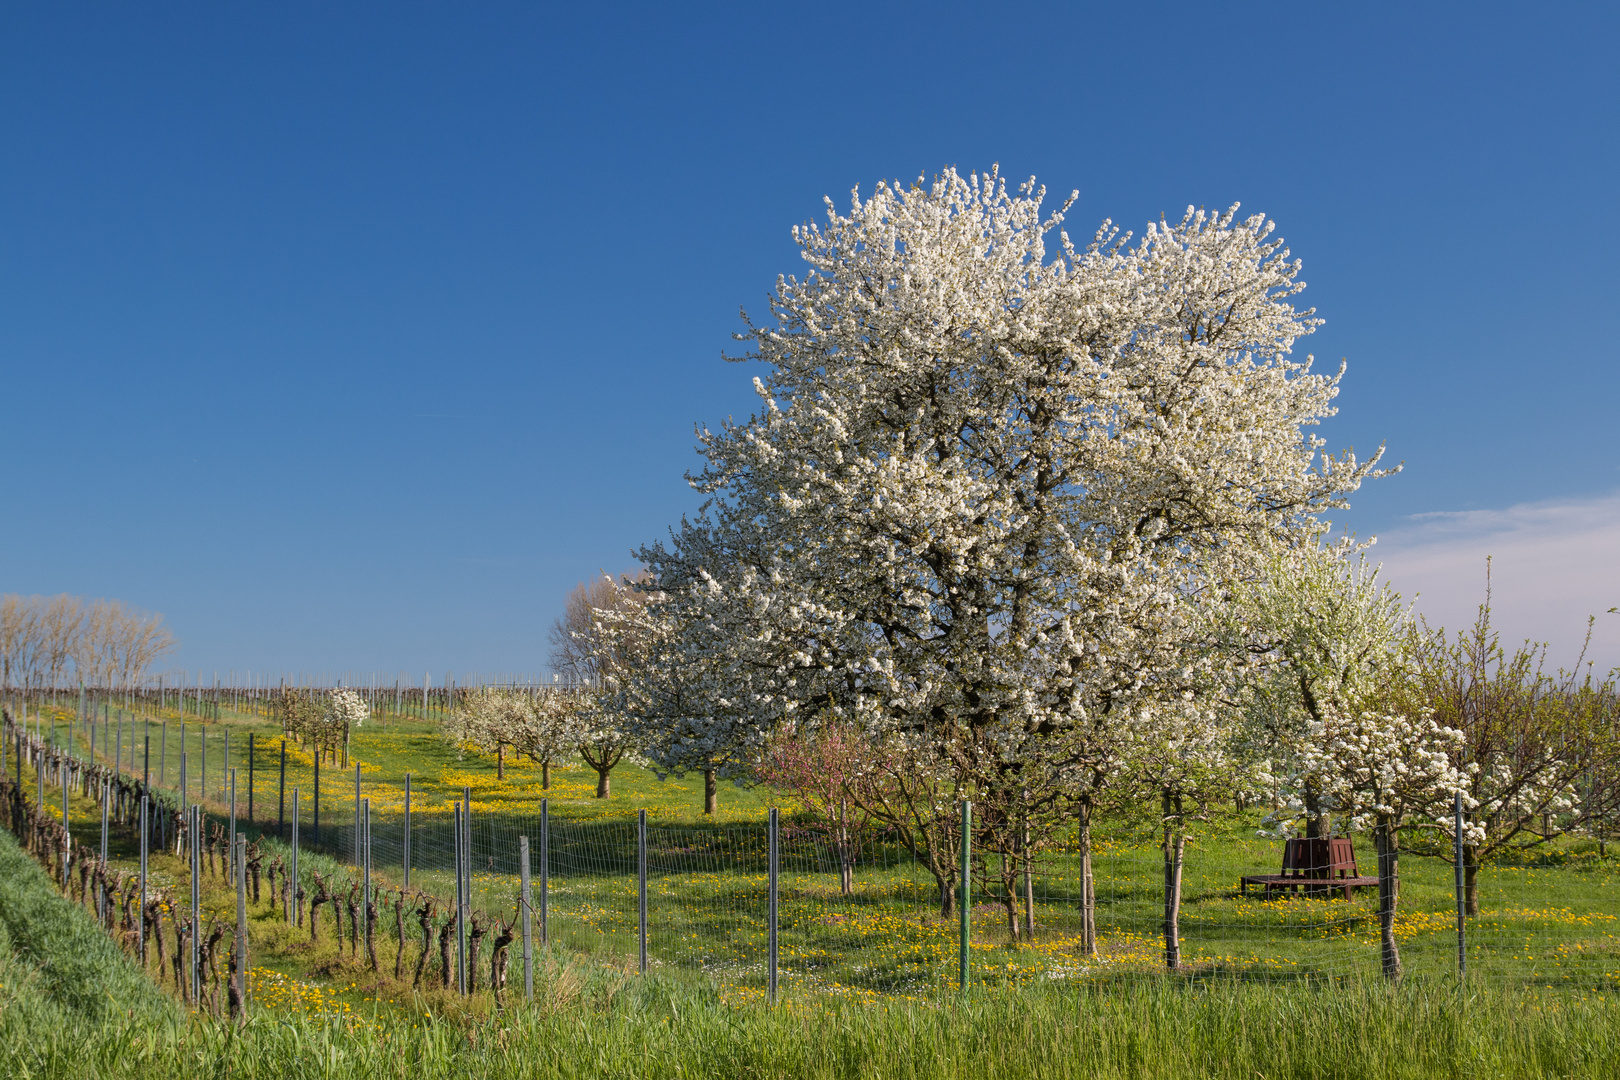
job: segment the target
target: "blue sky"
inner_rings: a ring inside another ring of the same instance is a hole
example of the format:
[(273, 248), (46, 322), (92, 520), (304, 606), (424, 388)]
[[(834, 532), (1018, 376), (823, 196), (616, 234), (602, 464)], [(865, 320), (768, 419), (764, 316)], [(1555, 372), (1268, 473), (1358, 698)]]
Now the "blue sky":
[(858, 184), (991, 165), (1080, 195), (1068, 224), (1084, 236), (1105, 216), (1131, 228), (1194, 204), (1267, 212), (1299, 256), (1325, 328), (1305, 344), (1326, 365), (1349, 360), (1341, 415), (1324, 428), (1333, 446), (1388, 447), (1407, 471), (1364, 490), (1341, 523), (1385, 538), (1394, 582), (1452, 623), (1476, 601), (1485, 552), (1517, 552), (1497, 569), (1505, 631), (1551, 637), (1620, 601), (1620, 465), (1615, 424), (1620, 67), (1611, 5), (747, 5), (743, 6), (155, 5), (9, 5), (0, 24), (0, 591), (116, 597), (164, 613), (184, 644), (175, 664), (195, 669), (541, 670), (545, 629), (582, 576), (629, 566), (629, 552), (691, 508), (692, 424), (750, 411), (749, 369), (720, 362), (741, 305), (758, 311), (776, 274), (799, 269), (788, 231)]

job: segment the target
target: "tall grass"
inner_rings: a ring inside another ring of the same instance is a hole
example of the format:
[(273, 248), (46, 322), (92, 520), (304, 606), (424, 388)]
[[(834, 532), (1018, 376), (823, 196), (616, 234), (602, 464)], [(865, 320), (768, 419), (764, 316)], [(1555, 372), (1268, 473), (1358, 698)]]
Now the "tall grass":
[(602, 986), (562, 1007), (523, 1009), (471, 1026), (436, 1018), (414, 1023), (379, 1017), (375, 1024), (302, 1019), (251, 1022), (241, 1033), (215, 1024), (141, 1020), (121, 1015), (19, 1031), (8, 1012), (0, 1016), (1, 1060), (8, 1076), (226, 1076), (248, 1078), (787, 1077), (1089, 1078), (1144, 1080), (1220, 1077), (1476, 1077), (1487, 1080), (1528, 1077), (1611, 1076), (1620, 1066), (1615, 1008), (1599, 1001), (1540, 1002), (1504, 994), (1462, 995), (1438, 986), (1286, 993), (1263, 987), (1125, 986), (1116, 991), (1003, 992), (956, 1002), (874, 1008), (727, 1009), (699, 992), (655, 979)]
[(0, 1010), (8, 1029), (27, 1030), (32, 1024), (79, 1019), (94, 1024), (119, 1016), (138, 1019), (143, 1023), (177, 1017), (173, 1002), (129, 963), (116, 945), (85, 912), (56, 892), (45, 871), (24, 852), (10, 832), (0, 828)]

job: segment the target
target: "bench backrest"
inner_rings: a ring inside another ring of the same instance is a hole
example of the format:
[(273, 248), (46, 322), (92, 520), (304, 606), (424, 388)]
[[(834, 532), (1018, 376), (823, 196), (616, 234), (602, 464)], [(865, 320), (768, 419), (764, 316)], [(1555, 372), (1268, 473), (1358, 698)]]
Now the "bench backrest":
[(1285, 841), (1282, 872), (1286, 875), (1298, 876), (1331, 877), (1359, 876), (1351, 839), (1347, 837), (1328, 838), (1296, 838)]

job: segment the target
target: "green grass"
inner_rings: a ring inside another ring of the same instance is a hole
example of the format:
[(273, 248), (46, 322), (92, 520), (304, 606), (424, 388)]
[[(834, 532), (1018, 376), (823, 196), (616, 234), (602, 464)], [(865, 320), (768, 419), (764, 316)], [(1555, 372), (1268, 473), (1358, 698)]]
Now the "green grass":
[(76, 1020), (100, 1024), (120, 1017), (150, 1022), (179, 1016), (171, 1001), (131, 966), (114, 942), (89, 917), (56, 892), (44, 870), (25, 853), (8, 830), (0, 829), (0, 965), (0, 1012), (10, 1024), (58, 1024)]

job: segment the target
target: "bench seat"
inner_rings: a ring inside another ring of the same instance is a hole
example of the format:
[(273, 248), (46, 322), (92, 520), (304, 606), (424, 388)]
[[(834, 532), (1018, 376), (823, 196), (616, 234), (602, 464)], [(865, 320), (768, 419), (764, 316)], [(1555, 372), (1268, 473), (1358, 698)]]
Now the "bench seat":
[(1275, 891), (1284, 890), (1297, 894), (1302, 887), (1309, 893), (1342, 890), (1345, 900), (1351, 900), (1355, 888), (1379, 885), (1378, 877), (1359, 875), (1352, 842), (1348, 837), (1296, 838), (1285, 841), (1282, 873), (1247, 875), (1240, 878), (1240, 889), (1245, 895), (1250, 884), (1263, 887), (1268, 895)]
[(1297, 892), (1302, 887), (1308, 892), (1322, 890), (1342, 890), (1347, 901), (1353, 897), (1353, 890), (1358, 887), (1376, 887), (1380, 880), (1374, 876), (1361, 876), (1328, 878), (1283, 874), (1246, 875), (1240, 879), (1240, 888), (1245, 894), (1249, 885), (1263, 886), (1268, 894), (1275, 890), (1282, 889)]

